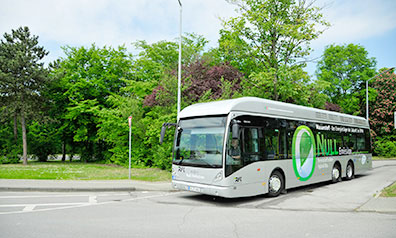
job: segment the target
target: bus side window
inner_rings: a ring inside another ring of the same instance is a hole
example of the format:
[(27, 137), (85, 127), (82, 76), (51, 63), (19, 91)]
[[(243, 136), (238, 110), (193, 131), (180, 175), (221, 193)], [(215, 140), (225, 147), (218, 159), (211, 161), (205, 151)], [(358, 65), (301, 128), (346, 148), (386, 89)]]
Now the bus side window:
[(367, 151), (366, 149), (365, 136), (364, 134), (358, 134), (357, 137), (357, 151)]
[(356, 143), (356, 136), (355, 134), (347, 133), (348, 134), (344, 134), (343, 139), (344, 147), (345, 147), (352, 150), (352, 152), (355, 152), (357, 148)]
[(265, 131), (265, 157), (268, 159), (278, 159), (279, 157), (279, 135), (280, 133), (278, 129), (268, 129), (266, 130)]

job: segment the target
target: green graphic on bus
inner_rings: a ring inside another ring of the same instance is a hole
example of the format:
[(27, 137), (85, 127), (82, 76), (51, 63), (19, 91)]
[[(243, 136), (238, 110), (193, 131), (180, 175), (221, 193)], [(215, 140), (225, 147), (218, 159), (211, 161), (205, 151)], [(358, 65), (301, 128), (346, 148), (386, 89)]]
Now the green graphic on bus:
[(296, 130), (293, 136), (292, 149), (293, 161), (293, 165), (294, 171), (297, 177), (301, 181), (307, 181), (313, 175), (315, 167), (316, 159), (316, 147), (314, 135), (309, 127), (305, 126), (299, 126)]

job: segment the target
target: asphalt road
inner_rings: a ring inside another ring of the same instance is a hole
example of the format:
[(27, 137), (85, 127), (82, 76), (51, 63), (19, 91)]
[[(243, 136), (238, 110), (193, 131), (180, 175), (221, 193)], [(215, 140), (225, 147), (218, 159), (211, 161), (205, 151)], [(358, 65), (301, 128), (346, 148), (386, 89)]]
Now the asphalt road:
[(70, 193), (0, 192), (0, 237), (206, 237), (360, 237), (396, 237), (396, 212), (370, 212), (369, 205), (379, 190), (396, 180), (396, 165), (378, 166), (366, 175), (353, 180), (334, 184), (326, 183), (291, 190), (277, 198), (269, 198), (265, 196), (239, 199), (224, 199), (184, 192), (145, 192), (139, 191), (128, 193)]

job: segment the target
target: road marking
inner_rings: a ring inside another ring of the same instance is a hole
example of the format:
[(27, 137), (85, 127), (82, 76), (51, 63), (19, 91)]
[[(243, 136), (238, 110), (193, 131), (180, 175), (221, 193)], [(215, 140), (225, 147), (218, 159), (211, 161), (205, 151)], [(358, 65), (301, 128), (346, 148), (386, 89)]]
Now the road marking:
[(89, 196), (89, 202), (90, 204), (95, 203), (97, 203), (97, 196)]
[[(45, 198), (66, 197), (83, 197), (92, 196), (94, 195), (86, 194), (76, 194), (72, 195), (66, 194), (63, 195), (59, 194), (56, 195), (50, 194), (46, 195), (38, 195), (20, 196), (0, 196), (0, 199), (6, 199), (25, 198)], [(126, 192), (124, 193), (105, 194), (100, 194), (96, 196), (123, 196), (123, 195), (127, 196), (131, 194)]]
[(41, 204), (14, 204), (0, 205), (0, 208), (5, 207), (21, 207), (38, 206), (68, 206), (72, 205), (89, 204), (87, 203), (43, 203)]
[(33, 211), (36, 206), (34, 205), (30, 205), (28, 206), (24, 206), (26, 207), (22, 210), (26, 212), (27, 211)]
[(168, 196), (173, 195), (179, 193), (177, 192), (170, 192), (168, 193), (161, 193), (156, 195), (139, 197), (135, 198), (126, 199), (119, 201), (110, 201), (98, 203), (58, 203), (36, 204), (16, 204), (4, 205), (0, 205), (0, 209), (2, 207), (19, 207), (36, 206), (34, 207), (41, 206), (57, 206), (59, 207), (52, 208), (48, 208), (32, 210), (27, 210), (6, 212), (0, 212), (0, 215), (18, 214), (25, 213), (39, 212), (48, 211), (62, 210), (66, 209), (79, 208), (83, 207), (92, 206), (111, 204), (121, 202), (135, 201), (139, 200), (155, 198)]

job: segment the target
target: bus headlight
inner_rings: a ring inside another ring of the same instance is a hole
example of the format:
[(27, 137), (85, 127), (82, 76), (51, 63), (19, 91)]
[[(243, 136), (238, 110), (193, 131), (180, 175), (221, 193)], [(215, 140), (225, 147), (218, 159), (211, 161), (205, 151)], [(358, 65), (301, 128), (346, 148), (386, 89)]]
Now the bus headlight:
[(215, 176), (214, 181), (214, 182), (218, 182), (222, 180), (223, 178), (223, 170), (220, 170), (218, 174)]

